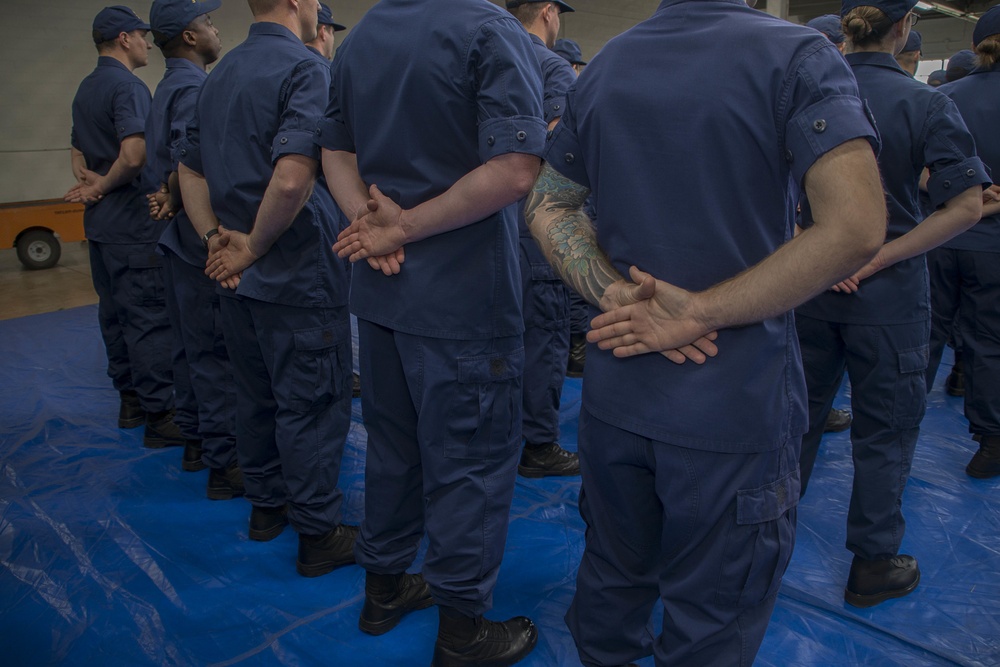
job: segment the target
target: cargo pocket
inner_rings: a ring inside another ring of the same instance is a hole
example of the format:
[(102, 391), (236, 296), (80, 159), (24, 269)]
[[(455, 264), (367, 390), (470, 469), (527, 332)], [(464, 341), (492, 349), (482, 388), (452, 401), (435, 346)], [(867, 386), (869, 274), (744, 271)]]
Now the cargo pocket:
[(895, 383), (892, 418), (892, 427), (897, 430), (917, 428), (923, 418), (926, 406), (926, 373), (929, 355), (929, 345), (898, 351), (898, 373)]
[(521, 378), (523, 374), (524, 350), (520, 348), (514, 351), (458, 359), (458, 378), (447, 422), (448, 436), (445, 440), (444, 453), (446, 457), (456, 459), (479, 459), (507, 454), (511, 446), (519, 445), (519, 438), (515, 439), (515, 428), (519, 434), (520, 426)]
[(342, 370), (341, 355), (345, 354), (343, 348), (346, 332), (338, 332), (334, 327), (327, 326), (310, 329), (294, 331), (294, 349), (291, 372), (287, 374), (290, 395), (289, 407), (296, 412), (305, 413), (319, 412), (341, 398), (344, 392), (344, 378)]
[(531, 275), (531, 283), (524, 307), (526, 325), (540, 329), (558, 331), (568, 327), (570, 316), (568, 290), (548, 263), (531, 263), (530, 267)]
[(731, 526), (726, 541), (724, 558), (721, 566), (717, 596), (719, 603), (744, 608), (755, 607), (777, 593), (792, 553), (794, 541), (796, 510), (800, 493), (799, 472), (795, 471), (772, 483), (756, 489), (738, 490), (737, 495), (736, 520)]
[(130, 300), (132, 304), (146, 308), (165, 308), (163, 266), (163, 260), (161, 256), (155, 253), (132, 254), (128, 256), (129, 279), (129, 290)]

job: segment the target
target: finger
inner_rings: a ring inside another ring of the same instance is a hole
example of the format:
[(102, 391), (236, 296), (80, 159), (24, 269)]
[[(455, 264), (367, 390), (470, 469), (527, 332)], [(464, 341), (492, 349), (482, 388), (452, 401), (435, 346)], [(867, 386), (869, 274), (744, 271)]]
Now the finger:
[(632, 345), (614, 348), (613, 355), (618, 358), (625, 358), (645, 354), (651, 351), (644, 343), (639, 342)]
[(686, 361), (688, 357), (684, 354), (678, 350), (668, 350), (660, 352), (660, 354), (665, 357), (669, 360), (678, 365), (682, 364)]
[(718, 353), (718, 347), (710, 340), (706, 337), (703, 337), (690, 344), (706, 357), (715, 357)]
[[(608, 327), (612, 327), (618, 323), (627, 321), (630, 317), (632, 310), (632, 306), (625, 306), (600, 314), (591, 321), (591, 331), (587, 337), (590, 342), (598, 342), (602, 337), (597, 333)], [(595, 334), (595, 338), (591, 338), (591, 333)]]
[[(372, 257), (367, 258), (367, 262), (370, 267), (375, 270), (381, 270), (378, 258)], [(357, 260), (350, 259), (352, 262)]]
[(395, 251), (396, 261), (401, 265), (405, 260), (405, 253), (403, 247), (401, 247)]
[(391, 276), (398, 272), (398, 265), (396, 265), (396, 269), (394, 271), (392, 265), (389, 260), (387, 256), (381, 256), (377, 258), (381, 270), (383, 274), (387, 276)]
[(686, 359), (689, 359), (698, 365), (702, 364), (707, 360), (707, 356), (701, 352), (702, 351), (692, 344), (690, 345), (686, 345), (676, 349), (677, 352)]

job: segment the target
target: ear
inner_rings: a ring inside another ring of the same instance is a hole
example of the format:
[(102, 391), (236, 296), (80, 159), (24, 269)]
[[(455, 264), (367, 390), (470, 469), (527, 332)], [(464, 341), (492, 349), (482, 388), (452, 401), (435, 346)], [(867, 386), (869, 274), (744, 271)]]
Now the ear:
[(130, 34), (126, 32), (121, 32), (118, 36), (116, 41), (121, 48), (128, 50), (130, 39)]
[(195, 47), (197, 43), (197, 36), (193, 31), (185, 29), (182, 34), (182, 39), (183, 43), (191, 47)]

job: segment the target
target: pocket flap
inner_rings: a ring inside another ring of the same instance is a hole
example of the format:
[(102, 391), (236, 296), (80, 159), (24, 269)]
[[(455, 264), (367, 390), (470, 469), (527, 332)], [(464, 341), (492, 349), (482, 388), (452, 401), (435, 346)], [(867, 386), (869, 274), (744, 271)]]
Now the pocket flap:
[(458, 359), (458, 381), (462, 383), (474, 383), (478, 384), (511, 380), (523, 375), (524, 357), (524, 349), (520, 348), (512, 352), (468, 357)]
[(145, 269), (158, 268), (163, 267), (162, 256), (153, 251), (148, 253), (132, 254), (128, 255), (128, 265), (130, 269)]
[(776, 481), (764, 486), (755, 489), (739, 490), (737, 494), (737, 524), (744, 525), (763, 523), (777, 520), (789, 510), (798, 504), (800, 493), (800, 480), (799, 473), (797, 470)]
[(559, 277), (549, 263), (531, 263), (530, 265), (531, 279), (537, 281), (549, 281), (560, 280)]
[(293, 332), (295, 349), (301, 351), (316, 351), (329, 349), (335, 347), (339, 341), (335, 327), (329, 326), (324, 326), (311, 329), (299, 330)]
[(929, 361), (929, 346), (925, 345), (920, 347), (900, 351), (898, 354), (899, 372), (904, 374), (907, 373), (922, 372), (926, 371)]

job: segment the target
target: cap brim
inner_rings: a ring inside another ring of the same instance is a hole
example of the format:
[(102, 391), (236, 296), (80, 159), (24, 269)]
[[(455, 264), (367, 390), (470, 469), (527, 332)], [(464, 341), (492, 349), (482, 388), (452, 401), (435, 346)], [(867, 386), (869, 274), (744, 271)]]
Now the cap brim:
[(559, 8), (561, 13), (565, 13), (576, 12), (573, 8), (567, 4), (558, 0), (552, 0), (555, 5)]
[(152, 29), (150, 25), (148, 23), (140, 22), (136, 27), (131, 30), (140, 30), (151, 31)]
[(344, 31), (347, 30), (347, 27), (343, 25), (334, 22), (334, 23), (329, 24), (333, 27), (334, 32)]

